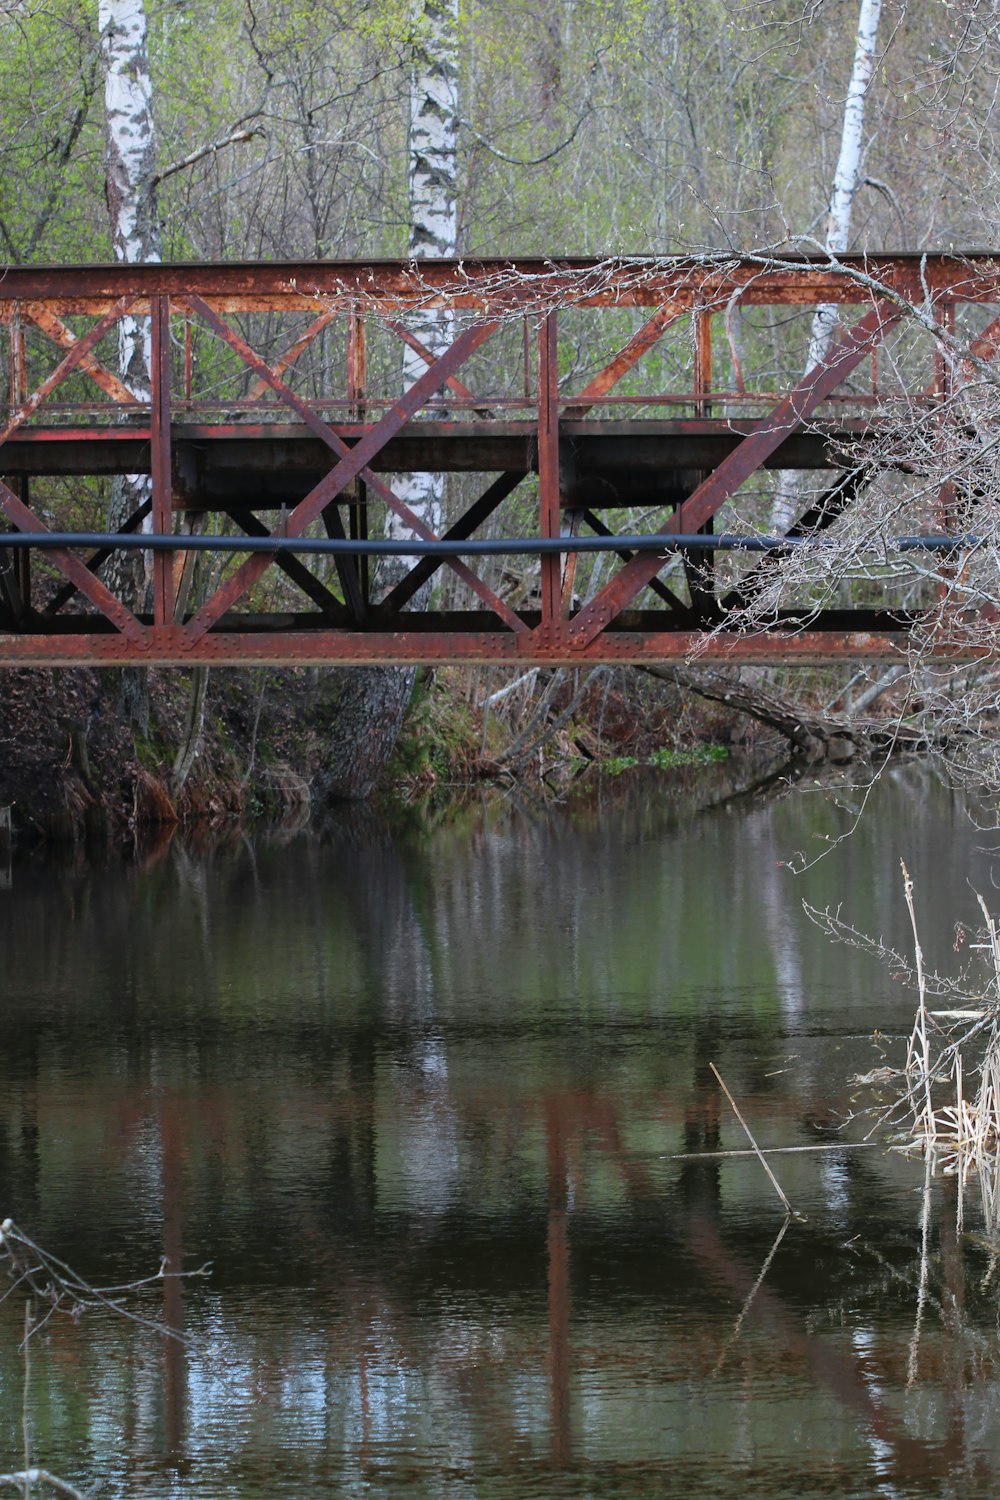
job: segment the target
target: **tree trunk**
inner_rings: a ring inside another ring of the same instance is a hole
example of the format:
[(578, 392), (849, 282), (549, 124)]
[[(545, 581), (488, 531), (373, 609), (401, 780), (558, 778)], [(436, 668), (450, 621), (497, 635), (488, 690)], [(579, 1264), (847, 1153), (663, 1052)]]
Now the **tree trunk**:
[[(782, 736), (794, 752), (813, 762), (821, 759), (846, 760), (857, 751), (922, 750), (945, 741), (931, 725), (913, 725), (891, 718), (876, 720), (862, 717), (860, 712), (838, 715), (812, 710), (779, 696), (761, 682), (751, 683), (708, 668), (693, 668), (681, 664), (668, 666), (646, 665), (638, 669), (649, 675), (684, 688), (707, 700), (724, 704), (729, 710), (749, 716)], [(886, 674), (866, 701), (868, 707), (898, 679), (895, 671)]]
[(188, 707), (182, 740), (177, 752), (168, 781), (171, 796), (176, 801), (182, 790), (198, 755), (203, 730), (209, 677), (209, 668), (205, 665), (199, 665), (193, 669)]
[[(457, 133), (458, 117), (456, 42), (459, 0), (418, 0), (410, 93), (408, 181), (410, 227), (409, 253), (412, 258), (455, 256), (457, 246)], [(435, 532), (440, 528), (445, 482), (442, 474), (403, 474), (395, 487), (401, 499)], [(448, 309), (417, 310), (408, 321), (412, 331), (431, 355), (440, 355), (454, 339), (454, 317)], [(407, 345), (403, 354), (403, 384), (408, 389), (426, 369), (426, 362)], [(418, 560), (402, 556), (380, 571), (380, 576), (389, 587)], [(385, 533), (392, 538), (407, 538), (412, 534), (401, 519), (389, 513)], [(413, 600), (418, 609), (425, 603), (429, 587)]]
[[(412, 258), (455, 255), (457, 244), (457, 131), (458, 121), (456, 45), (459, 0), (415, 0), (415, 34), (411, 74), (408, 185), (410, 227), (409, 253)], [(369, 795), (394, 748), (416, 676), (414, 668), (352, 668), (335, 675), (337, 702), (335, 733), (324, 776), (326, 794), (331, 797), (358, 798)], [(394, 488), (399, 497), (436, 533), (440, 528), (445, 482), (442, 474), (408, 474), (397, 477)], [(407, 320), (408, 326), (431, 356), (442, 353), (453, 340), (454, 318), (448, 308), (414, 312)], [(403, 556), (384, 560), (378, 574), (379, 586), (387, 592), (418, 560)], [(426, 362), (407, 345), (403, 355), (403, 384), (408, 389), (427, 368)], [(386, 536), (405, 539), (413, 535), (404, 522), (390, 511), (385, 522)], [(428, 582), (413, 598), (412, 608), (425, 606), (432, 587)]]
[(328, 696), (332, 705), (330, 736), (316, 781), (319, 800), (359, 800), (371, 794), (394, 749), (402, 724), (415, 675), (414, 668), (355, 667), (339, 669), (331, 675)]
[[(155, 262), (160, 260), (160, 235), (155, 196), (156, 149), (146, 19), (143, 0), (99, 0), (99, 21), (105, 76), (106, 154), (106, 192), (114, 257), (119, 263)], [(151, 332), (149, 319), (126, 316), (118, 324), (120, 374), (138, 402), (149, 402), (151, 389)], [(107, 565), (105, 576), (110, 586), (132, 610), (145, 607), (150, 583), (141, 552), (116, 553)], [(127, 475), (114, 479), (109, 515), (109, 530), (119, 530), (128, 518), (150, 498), (152, 481), (149, 475)], [(122, 712), (145, 733), (148, 726), (148, 686), (144, 669), (124, 669), (121, 681)], [(151, 530), (151, 519), (147, 518), (142, 529)]]
[[(852, 206), (861, 178), (863, 155), (863, 136), (866, 98), (874, 67), (881, 0), (861, 0), (852, 73), (845, 103), (840, 150), (828, 214), (825, 248), (832, 256), (845, 252), (849, 246)], [(794, 471), (783, 471), (772, 507), (769, 529), (772, 535), (785, 535), (797, 519), (800, 476)], [(809, 349), (805, 370), (809, 370), (826, 358), (837, 322), (836, 304), (823, 304), (816, 309), (812, 325)]]

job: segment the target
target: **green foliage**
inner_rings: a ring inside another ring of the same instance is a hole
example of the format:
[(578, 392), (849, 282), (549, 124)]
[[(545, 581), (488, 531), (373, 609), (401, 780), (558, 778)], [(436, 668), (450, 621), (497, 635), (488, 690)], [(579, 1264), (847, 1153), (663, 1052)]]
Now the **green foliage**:
[(679, 750), (668, 747), (661, 747), (654, 750), (648, 763), (658, 769), (673, 769), (680, 766), (712, 764), (727, 761), (729, 753), (726, 747), (714, 744), (699, 744), (685, 750)]
[(427, 785), (443, 781), (469, 781), (478, 750), (478, 730), (471, 707), (449, 684), (432, 671), (421, 669), (417, 675), (404, 723), (387, 770), (387, 780), (398, 783)]
[[(460, 232), (462, 252), (629, 253), (784, 243), (821, 219), (829, 188), (857, 7), (805, 9), (793, 0), (751, 0), (737, 7), (715, 0), (590, 0), (586, 3), (463, 0), (458, 27), (460, 130)], [(165, 178), (158, 191), (165, 252), (172, 258), (398, 254), (405, 248), (408, 79), (422, 11), (405, 0), (187, 0), (148, 7), (158, 155)], [(103, 192), (103, 92), (95, 0), (25, 0), (0, 12), (0, 254), (11, 261), (103, 258), (109, 251)], [(877, 122), (865, 169), (892, 192), (860, 191), (854, 216), (858, 244), (980, 241), (995, 174), (995, 146), (977, 124), (987, 111), (992, 44), (984, 33), (965, 52), (956, 40), (955, 10), (916, 0), (890, 37), (874, 88)], [(253, 128), (253, 138), (205, 155), (181, 172), (170, 168), (242, 127)]]
[(171, 749), (162, 732), (151, 726), (145, 735), (136, 731), (134, 738), (136, 758), (141, 767), (154, 774), (162, 774), (171, 759)]
[(600, 770), (609, 775), (615, 776), (626, 770), (634, 768), (640, 763), (635, 756), (626, 756), (616, 757), (612, 756), (602, 760), (599, 764)]
[(103, 208), (103, 97), (97, 33), (97, 0), (30, 0), (0, 13), (0, 256), (13, 262), (85, 260), (108, 256), (106, 213)]
[(599, 762), (599, 768), (602, 773), (615, 776), (641, 765), (659, 770), (674, 770), (682, 767), (711, 765), (726, 761), (730, 753), (724, 746), (712, 744), (698, 744), (686, 749), (677, 749), (670, 747), (659, 747), (651, 753), (648, 759), (641, 761), (634, 756), (607, 757)]

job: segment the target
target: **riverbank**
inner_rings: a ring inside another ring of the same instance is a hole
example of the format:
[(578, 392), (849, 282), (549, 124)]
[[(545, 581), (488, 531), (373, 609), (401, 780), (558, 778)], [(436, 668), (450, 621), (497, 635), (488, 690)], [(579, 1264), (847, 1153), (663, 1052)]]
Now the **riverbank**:
[[(3, 672), (0, 696), (0, 808), (9, 808), (14, 839), (67, 841), (120, 836), (146, 825), (314, 816), (334, 797), (339, 673), (310, 669), (264, 671), (148, 672), (149, 721), (141, 733), (123, 722), (118, 672), (31, 670)], [(494, 669), (446, 668), (418, 673), (403, 730), (379, 781), (376, 798), (406, 801), (484, 781), (570, 780), (588, 767), (614, 774), (634, 765), (665, 767), (724, 755), (730, 746), (761, 746), (769, 733), (724, 703), (704, 701), (679, 687), (630, 671), (611, 669), (502, 675)]]

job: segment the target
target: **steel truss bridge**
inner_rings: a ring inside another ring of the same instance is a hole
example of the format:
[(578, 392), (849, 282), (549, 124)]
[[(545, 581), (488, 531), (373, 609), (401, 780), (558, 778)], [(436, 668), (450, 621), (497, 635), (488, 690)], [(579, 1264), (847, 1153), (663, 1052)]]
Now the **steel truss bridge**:
[[(891, 658), (903, 648), (920, 614), (887, 596), (853, 608), (790, 603), (749, 627), (745, 604), (796, 546), (821, 544), (842, 519), (864, 520), (865, 486), (902, 405), (932, 424), (954, 390), (956, 364), (940, 351), (958, 329), (973, 359), (990, 360), (1000, 347), (1000, 262), (983, 255), (844, 257), (836, 267), (809, 258), (226, 264), (9, 268), (0, 281), (0, 317), (9, 335), (0, 454), (0, 665), (487, 663), (663, 662), (697, 651), (711, 660), (787, 662)], [(767, 471), (811, 470), (812, 488), (790, 533), (771, 538), (745, 517), (767, 516)], [(407, 500), (416, 474), (449, 475), (448, 528), (435, 532)], [(149, 585), (148, 609), (134, 611), (115, 590), (115, 553), (142, 551)], [(150, 475), (142, 500), (114, 533), (102, 519), (112, 475)], [(135, 391), (119, 374), (119, 334), (138, 332), (148, 340), (151, 392)], [(815, 307), (836, 304), (841, 325), (825, 358), (801, 376)], [(934, 526), (893, 548), (951, 547), (946, 484)], [(386, 537), (390, 515), (411, 540)], [(892, 346), (909, 329), (905, 359)]]

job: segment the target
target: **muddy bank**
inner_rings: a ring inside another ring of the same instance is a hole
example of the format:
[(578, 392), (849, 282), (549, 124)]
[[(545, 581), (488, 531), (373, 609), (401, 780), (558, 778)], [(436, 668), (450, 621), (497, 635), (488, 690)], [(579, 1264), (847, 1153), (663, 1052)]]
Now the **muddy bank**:
[(139, 732), (122, 715), (118, 672), (19, 670), (0, 673), (0, 807), (9, 807), (13, 838), (67, 841), (120, 836), (139, 826), (205, 821), (216, 824), (268, 812), (285, 814), (310, 802), (312, 783), (321, 777), (327, 706), (305, 673), (214, 673), (208, 679), (194, 744), (191, 737), (192, 676), (184, 672), (149, 672), (149, 727)]
[[(344, 758), (337, 732), (337, 704), (341, 685), (338, 673), (301, 670), (211, 672), (200, 696), (197, 678), (182, 670), (149, 672), (149, 727), (140, 733), (123, 717), (119, 672), (23, 670), (0, 673), (0, 809), (9, 809), (13, 838), (67, 841), (123, 837), (136, 828), (200, 822), (215, 826), (260, 817), (315, 817), (336, 797), (335, 768)], [(571, 778), (587, 767), (611, 769), (698, 747), (753, 743), (756, 732), (748, 719), (693, 699), (679, 689), (625, 672), (529, 674), (523, 682), (475, 669), (421, 671), (395, 753), (380, 777), (376, 798), (406, 801), (486, 780), (529, 782), (542, 778)], [(359, 742), (350, 753), (364, 758), (371, 750)]]

